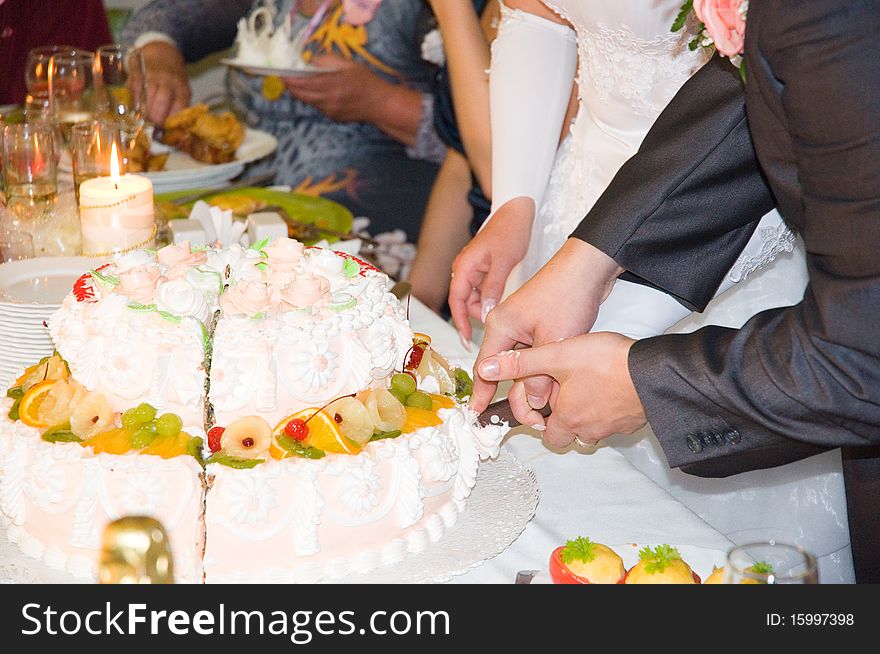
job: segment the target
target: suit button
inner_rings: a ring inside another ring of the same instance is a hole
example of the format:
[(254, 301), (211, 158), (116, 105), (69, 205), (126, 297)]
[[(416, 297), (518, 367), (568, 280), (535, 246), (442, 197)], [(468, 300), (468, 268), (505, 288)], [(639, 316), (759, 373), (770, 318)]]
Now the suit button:
[(693, 434), (689, 434), (686, 438), (687, 447), (694, 453), (699, 453), (703, 450), (703, 446), (698, 438)]
[(712, 430), (710, 433), (713, 443), (717, 447), (724, 446), (725, 442), (723, 434), (717, 430)]
[(713, 445), (712, 435), (708, 432), (704, 431), (703, 432), (699, 432), (698, 437), (703, 447), (707, 448)]
[(736, 445), (741, 442), (742, 438), (741, 434), (737, 430), (732, 428), (729, 428), (723, 431), (723, 437), (726, 442), (732, 445)]

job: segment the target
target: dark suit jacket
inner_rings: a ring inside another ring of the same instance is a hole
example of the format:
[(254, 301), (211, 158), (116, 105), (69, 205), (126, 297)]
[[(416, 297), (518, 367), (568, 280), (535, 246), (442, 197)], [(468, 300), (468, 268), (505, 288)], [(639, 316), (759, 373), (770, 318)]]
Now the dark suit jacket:
[(880, 29), (880, 2), (873, 0), (753, 0), (750, 5), (746, 39), (748, 121), (760, 164), (758, 169), (744, 120), (739, 75), (729, 61), (716, 58), (689, 81), (657, 123), (640, 151), (627, 165), (574, 235), (596, 245), (645, 281), (670, 292), (690, 306), (704, 307), (761, 215), (771, 206), (770, 189), (782, 213), (806, 242), (810, 281), (803, 302), (793, 307), (762, 312), (739, 330), (711, 327), (689, 335), (662, 336), (637, 343), (630, 353), (630, 371), (650, 422), (672, 466), (703, 476), (723, 476), (777, 465), (839, 446), (864, 446), (880, 442), (880, 285), (880, 57), (872, 55)]

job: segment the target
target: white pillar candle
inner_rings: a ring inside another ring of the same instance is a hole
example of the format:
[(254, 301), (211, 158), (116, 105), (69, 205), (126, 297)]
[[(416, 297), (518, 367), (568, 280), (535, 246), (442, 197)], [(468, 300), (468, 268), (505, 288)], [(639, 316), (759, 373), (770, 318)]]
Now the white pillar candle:
[(86, 180), (80, 185), (79, 202), (83, 255), (88, 256), (107, 256), (116, 253), (153, 246), (156, 229), (153, 205), (153, 189), (151, 181), (145, 177), (129, 174), (119, 175), (118, 157), (114, 143), (110, 177), (99, 177)]

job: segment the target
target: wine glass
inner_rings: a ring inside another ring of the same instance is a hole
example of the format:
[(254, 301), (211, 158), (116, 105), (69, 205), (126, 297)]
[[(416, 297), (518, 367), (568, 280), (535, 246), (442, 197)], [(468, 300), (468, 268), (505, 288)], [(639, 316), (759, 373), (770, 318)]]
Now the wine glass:
[(50, 45), (31, 49), (27, 55), (25, 71), (25, 80), (27, 92), (25, 103), (25, 107), (44, 108), (48, 109), (49, 101), (49, 64), (52, 57), (57, 54), (64, 54), (75, 55), (88, 52), (69, 45)]
[(818, 572), (816, 559), (812, 554), (800, 546), (771, 541), (758, 542), (736, 546), (728, 552), (724, 578), (724, 583), (735, 584), (818, 584)]
[(116, 44), (102, 46), (97, 50), (95, 60), (96, 71), (101, 87), (101, 92), (97, 107), (105, 118), (111, 118), (124, 124), (129, 131), (139, 130), (143, 127), (146, 102), (146, 78), (142, 51), (138, 48), (129, 48)]
[(63, 143), (69, 148), (72, 128), (74, 124), (88, 121), (94, 119), (98, 105), (98, 86), (95, 75), (95, 57), (92, 53), (80, 52), (73, 54), (61, 51), (50, 58), (48, 68), (50, 114), (62, 138)]

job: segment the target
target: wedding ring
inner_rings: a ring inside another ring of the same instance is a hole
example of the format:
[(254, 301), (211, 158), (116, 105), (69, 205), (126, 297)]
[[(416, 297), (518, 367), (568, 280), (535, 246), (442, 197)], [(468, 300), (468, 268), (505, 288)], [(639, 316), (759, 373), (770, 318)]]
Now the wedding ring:
[(578, 436), (574, 436), (574, 440), (578, 447), (583, 448), (588, 448), (591, 446), (590, 445), (581, 440)]

